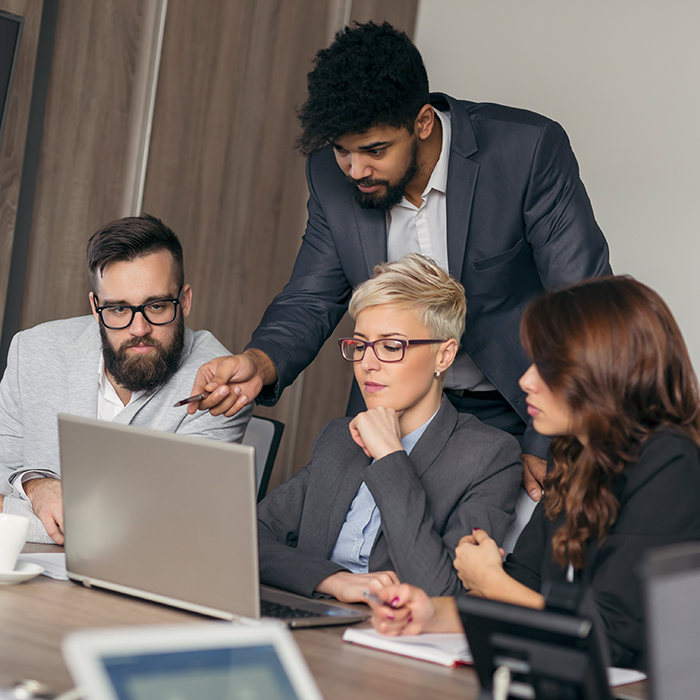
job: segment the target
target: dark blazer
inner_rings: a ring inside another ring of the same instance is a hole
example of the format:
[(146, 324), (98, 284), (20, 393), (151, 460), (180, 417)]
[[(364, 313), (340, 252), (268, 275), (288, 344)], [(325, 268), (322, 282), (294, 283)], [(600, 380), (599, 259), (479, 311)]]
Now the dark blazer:
[[(614, 489), (620, 505), (618, 516), (602, 543), (588, 542), (584, 569), (577, 571), (575, 580), (590, 588), (609, 640), (613, 666), (642, 667), (644, 638), (642, 584), (639, 574), (639, 564), (646, 548), (700, 539), (700, 452), (694, 442), (678, 430), (664, 428), (651, 436), (643, 446), (638, 461), (624, 470)], [(531, 589), (539, 591), (544, 580), (566, 581), (566, 570), (552, 561), (552, 536), (563, 520), (553, 523), (547, 518), (541, 501), (505, 564), (506, 572)]]
[(369, 558), (369, 571), (394, 570), (402, 581), (420, 586), (431, 595), (447, 595), (464, 592), (451, 562), (459, 539), (477, 526), (489, 532), (500, 542), (514, 517), (514, 506), (521, 476), (520, 449), (514, 437), (480, 422), (473, 415), (459, 414), (445, 398), (440, 409), (410, 453), (399, 451), (373, 462), (351, 438), (347, 418), (334, 419), (324, 427), (313, 445), (311, 462), (287, 482), (275, 489), (258, 506), (260, 582), (310, 596), (319, 582), (343, 567), (329, 560), (351, 504), (363, 480), (367, 485), (381, 512), (381, 526)]
[[(524, 395), (516, 383), (530, 363), (519, 343), (519, 322), (526, 303), (547, 289), (565, 286), (582, 279), (610, 273), (607, 243), (597, 225), (566, 134), (559, 124), (532, 112), (495, 105), (458, 101), (438, 92), (430, 97), (434, 107), (451, 113), (452, 135), (447, 188), (447, 238), (450, 273), (464, 285), (468, 304), (467, 326), (461, 342), (481, 371), (528, 422)], [(371, 276), (374, 266), (387, 258), (385, 213), (361, 208), (354, 199), (355, 186), (347, 182), (330, 149), (308, 158), (307, 167), (309, 194), (307, 227), (290, 282), (269, 306), (249, 345), (268, 353), (277, 368), (278, 384), (265, 388), (258, 401), (270, 406), (316, 355), (346, 311), (352, 289)], [(529, 428), (522, 449), (545, 457), (547, 441)]]

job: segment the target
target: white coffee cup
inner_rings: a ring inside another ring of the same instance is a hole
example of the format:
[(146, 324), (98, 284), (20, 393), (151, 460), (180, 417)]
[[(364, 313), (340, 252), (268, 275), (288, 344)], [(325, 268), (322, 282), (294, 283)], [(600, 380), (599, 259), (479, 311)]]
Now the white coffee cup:
[(10, 514), (0, 513), (0, 573), (8, 573), (14, 571), (17, 559), (26, 540), (29, 529), (30, 523), (29, 519), (21, 516)]

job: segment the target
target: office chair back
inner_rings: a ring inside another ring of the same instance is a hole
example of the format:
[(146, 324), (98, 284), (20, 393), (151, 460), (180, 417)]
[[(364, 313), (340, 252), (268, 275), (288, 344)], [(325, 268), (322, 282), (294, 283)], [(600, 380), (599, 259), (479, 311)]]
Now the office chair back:
[(257, 486), (257, 500), (259, 503), (266, 494), (274, 463), (284, 429), (284, 424), (278, 420), (254, 416), (250, 420), (241, 444), (253, 446), (255, 450), (255, 459)]

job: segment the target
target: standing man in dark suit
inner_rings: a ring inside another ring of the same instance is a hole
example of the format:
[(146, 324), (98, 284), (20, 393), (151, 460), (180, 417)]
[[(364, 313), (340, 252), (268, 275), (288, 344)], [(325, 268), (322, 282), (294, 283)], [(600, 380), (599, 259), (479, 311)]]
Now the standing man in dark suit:
[[(544, 291), (610, 272), (607, 243), (595, 220), (569, 141), (561, 126), (539, 114), (497, 105), (465, 102), (440, 93), (429, 94), (427, 76), (419, 51), (402, 31), (372, 22), (342, 29), (329, 48), (320, 51), (308, 79), (309, 97), (298, 113), (303, 130), (297, 145), (306, 156), (309, 194), (307, 227), (290, 282), (269, 306), (244, 353), (212, 361), (201, 368), (192, 393), (211, 392), (207, 398), (189, 407), (231, 415), (253, 400), (271, 406), (315, 356), (346, 311), (352, 288), (370, 277), (375, 264), (415, 251), (432, 258), (464, 285), (468, 306), (467, 327), (445, 390), (453, 405), (515, 435), (522, 442), (525, 486), (537, 501), (549, 442), (533, 431), (518, 379), (530, 363), (519, 342), (520, 316), (529, 301)], [(363, 410), (356, 389), (348, 412)]]

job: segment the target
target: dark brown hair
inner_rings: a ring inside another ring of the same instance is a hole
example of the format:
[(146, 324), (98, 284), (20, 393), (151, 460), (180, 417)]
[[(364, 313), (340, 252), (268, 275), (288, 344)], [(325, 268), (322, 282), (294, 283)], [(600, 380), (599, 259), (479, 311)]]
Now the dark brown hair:
[(87, 263), (92, 292), (97, 293), (97, 276), (102, 274), (108, 263), (119, 261), (130, 261), (163, 250), (170, 252), (173, 259), (173, 276), (178, 288), (182, 288), (184, 284), (184, 268), (182, 247), (175, 233), (158, 218), (145, 213), (137, 217), (127, 217), (115, 220), (105, 225), (90, 238), (87, 248)]
[(577, 432), (581, 430), (588, 438), (585, 446), (573, 435), (555, 437), (550, 448), (555, 467), (545, 480), (546, 514), (553, 521), (564, 512), (566, 520), (553, 537), (553, 558), (563, 566), (583, 567), (586, 541), (590, 538), (602, 540), (617, 516), (619, 505), (612, 486), (623, 470), (636, 461), (641, 445), (658, 426), (675, 425), (700, 445), (700, 413), (697, 381), (681, 332), (667, 305), (656, 292), (630, 277), (610, 277), (597, 279), (539, 297), (528, 306), (521, 322), (521, 341), (548, 387), (569, 406)]

